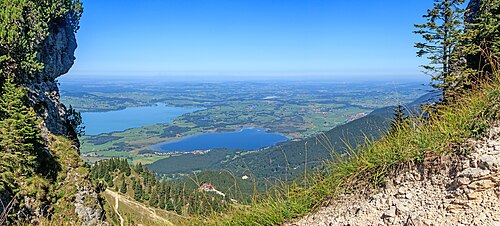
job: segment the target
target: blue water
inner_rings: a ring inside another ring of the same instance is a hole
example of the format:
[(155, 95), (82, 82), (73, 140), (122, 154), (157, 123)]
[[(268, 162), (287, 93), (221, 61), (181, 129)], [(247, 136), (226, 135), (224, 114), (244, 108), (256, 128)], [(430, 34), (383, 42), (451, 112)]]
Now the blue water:
[(288, 138), (277, 133), (266, 132), (264, 129), (256, 128), (245, 128), (236, 132), (231, 132), (211, 133), (196, 135), (184, 138), (180, 140), (161, 143), (153, 146), (152, 148), (160, 151), (169, 152), (186, 152), (198, 150), (205, 150), (219, 148), (224, 148), (248, 150), (253, 150), (273, 145), (279, 142), (288, 140)]
[(122, 110), (103, 112), (84, 112), (81, 114), (85, 128), (85, 135), (97, 135), (103, 133), (107, 133), (115, 131), (122, 131), (127, 129), (162, 123), (170, 123), (175, 118), (187, 113), (193, 112), (201, 109), (195, 108), (186, 108), (166, 106), (163, 104), (156, 104), (155, 106), (135, 107), (127, 108)]

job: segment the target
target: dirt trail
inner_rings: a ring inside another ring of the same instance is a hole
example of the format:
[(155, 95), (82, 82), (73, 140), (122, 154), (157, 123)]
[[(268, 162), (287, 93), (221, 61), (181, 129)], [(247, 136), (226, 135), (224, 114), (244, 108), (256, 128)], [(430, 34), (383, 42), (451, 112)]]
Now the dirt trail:
[(115, 197), (115, 212), (119, 215), (121, 223), (121, 226), (123, 226), (123, 225), (124, 220), (118, 212), (118, 202), (119, 197), (121, 198), (119, 201), (127, 205), (135, 208), (139, 212), (146, 212), (149, 217), (154, 219), (165, 224), (166, 225), (175, 225), (163, 217), (159, 216), (154, 208), (148, 207), (147, 206), (143, 204), (130, 199), (129, 198), (118, 193), (107, 189), (106, 191), (114, 197)]
[(124, 220), (122, 216), (121, 215), (118, 210), (119, 206), (119, 194), (118, 194), (115, 192), (109, 191), (111, 190), (108, 190), (104, 191), (108, 193), (113, 197), (114, 197), (115, 202), (114, 209), (115, 212), (118, 216), (120, 220), (120, 225), (123, 226), (124, 226)]

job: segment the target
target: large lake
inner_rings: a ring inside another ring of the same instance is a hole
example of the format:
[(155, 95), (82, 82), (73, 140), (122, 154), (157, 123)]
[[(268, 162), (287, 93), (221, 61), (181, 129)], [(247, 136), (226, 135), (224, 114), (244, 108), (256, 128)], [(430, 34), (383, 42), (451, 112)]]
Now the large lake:
[(97, 135), (103, 133), (107, 133), (115, 131), (122, 131), (127, 129), (162, 123), (170, 123), (175, 118), (187, 113), (193, 112), (201, 109), (197, 108), (189, 108), (173, 107), (162, 104), (157, 104), (154, 106), (136, 107), (132, 107), (121, 110), (104, 112), (84, 112), (81, 114), (85, 128), (85, 135)]
[(253, 150), (273, 145), (280, 142), (288, 140), (288, 138), (280, 134), (276, 133), (268, 132), (264, 129), (256, 128), (246, 128), (235, 132), (231, 132), (209, 133), (191, 136), (174, 141), (169, 141), (152, 146), (153, 149), (165, 152), (187, 152), (199, 150), (205, 150), (219, 148), (224, 148), (248, 150)]

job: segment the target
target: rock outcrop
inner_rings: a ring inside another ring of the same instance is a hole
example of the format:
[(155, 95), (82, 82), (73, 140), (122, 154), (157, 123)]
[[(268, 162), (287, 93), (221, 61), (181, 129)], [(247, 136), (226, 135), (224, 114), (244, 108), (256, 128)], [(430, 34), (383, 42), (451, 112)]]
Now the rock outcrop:
[(43, 119), (45, 125), (45, 129), (56, 135), (71, 135), (71, 129), (66, 122), (66, 107), (60, 102), (60, 98), (58, 86), (56, 78), (68, 72), (73, 65), (75, 60), (74, 53), (77, 47), (75, 35), (73, 28), (67, 20), (61, 20), (52, 24), (49, 30), (49, 36), (44, 40), (37, 58), (44, 64), (44, 68), (42, 72), (23, 79), (23, 85), (29, 89), (30, 98), (31, 102), (39, 117)]
[[(22, 80), (22, 85), (28, 89), (28, 93), (32, 107), (34, 108), (39, 118), (43, 119), (43, 125), (41, 125), (42, 135), (48, 148), (53, 143), (52, 134), (68, 137), (73, 140), (75, 146), (67, 148), (66, 152), (74, 152), (75, 158), (81, 161), (78, 157), (78, 139), (74, 130), (67, 121), (67, 110), (63, 103), (60, 102), (60, 97), (57, 80), (58, 77), (68, 72), (73, 65), (75, 58), (74, 53), (77, 47), (75, 33), (69, 19), (67, 18), (52, 23), (49, 28), (49, 34), (41, 46), (37, 59), (45, 65), (43, 71), (34, 75), (26, 75)], [(88, 175), (88, 171), (79, 170), (79, 167), (86, 167), (79, 165), (64, 164), (69, 166), (65, 179), (59, 186), (72, 186), (74, 190), (77, 190), (75, 197), (72, 197), (75, 209), (75, 213), (82, 225), (91, 225), (100, 224), (104, 214), (102, 207), (99, 202), (98, 194), (91, 185)], [(26, 215), (35, 217), (43, 217), (48, 214), (43, 211), (39, 211), (36, 209), (26, 208), (25, 211), (30, 211)], [(26, 206), (30, 206), (31, 203), (37, 200), (25, 200)], [(81, 176), (82, 171), (87, 173)], [(68, 161), (63, 159), (57, 161)], [(59, 158), (56, 155), (54, 159)], [(49, 151), (47, 153), (54, 154)]]
[[(75, 196), (74, 204), (75, 208), (75, 212), (78, 218), (79, 218), (83, 225), (108, 225), (104, 222), (102, 222), (104, 214), (101, 208), (101, 203), (100, 205), (99, 200), (98, 193), (94, 190), (93, 190), (91, 186), (85, 185), (76, 185), (78, 190), (77, 194)], [(79, 175), (75, 175), (76, 177), (81, 176)]]
[(463, 156), (448, 156), (431, 158), (422, 164), (397, 173), (391, 179), (386, 181), (386, 187), (367, 195), (351, 194), (345, 194), (332, 201), (330, 206), (324, 208), (290, 225), (500, 225), (500, 125), (497, 124), (483, 140), (471, 140), (467, 146), (471, 152)]

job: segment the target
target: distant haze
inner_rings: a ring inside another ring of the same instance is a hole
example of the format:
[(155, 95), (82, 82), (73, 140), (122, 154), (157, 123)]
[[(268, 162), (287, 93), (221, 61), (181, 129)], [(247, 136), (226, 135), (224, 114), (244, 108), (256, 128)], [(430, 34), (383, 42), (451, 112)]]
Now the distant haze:
[(214, 82), (237, 81), (294, 81), (299, 82), (303, 81), (310, 82), (323, 82), (346, 83), (371, 82), (418, 82), (424, 84), (428, 84), (430, 81), (430, 77), (422, 74), (418, 74), (414, 75), (410, 74), (394, 75), (375, 75), (371, 74), (365, 75), (358, 74), (352, 75), (315, 75), (283, 74), (256, 74), (258, 75), (240, 74), (227, 75), (223, 74), (192, 74), (188, 73), (172, 74), (131, 74), (126, 73), (122, 74), (101, 74), (85, 75), (73, 74), (65, 75), (59, 78), (59, 81), (63, 82), (68, 81), (83, 81), (87, 82), (96, 80), (103, 81), (134, 81), (138, 82), (143, 81), (153, 81), (158, 82), (181, 81)]

